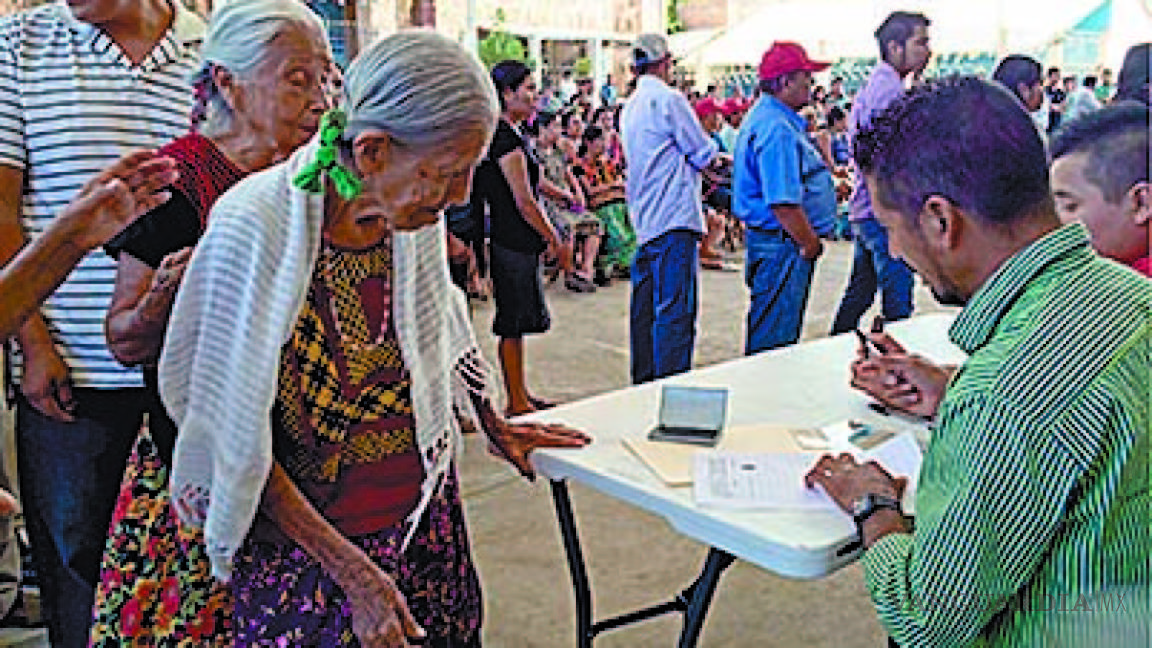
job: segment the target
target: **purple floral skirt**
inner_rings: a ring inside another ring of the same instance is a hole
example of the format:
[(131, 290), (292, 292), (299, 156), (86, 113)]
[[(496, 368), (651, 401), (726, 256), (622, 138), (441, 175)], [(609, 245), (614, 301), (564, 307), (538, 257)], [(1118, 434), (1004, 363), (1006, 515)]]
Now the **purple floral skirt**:
[[(424, 645), (440, 648), (479, 648), (482, 611), (480, 584), (472, 561), (457, 479), (453, 470), (440, 492), (432, 499), (407, 550), (402, 554), (398, 551), (403, 538), (400, 525), (350, 539), (396, 581), (414, 616), (429, 635)], [(303, 549), (296, 545), (281, 545), (248, 540), (237, 554), (231, 587), (235, 603), (234, 622), (237, 646), (312, 646), (320, 648), (359, 646), (352, 629), (351, 608), (342, 590)]]

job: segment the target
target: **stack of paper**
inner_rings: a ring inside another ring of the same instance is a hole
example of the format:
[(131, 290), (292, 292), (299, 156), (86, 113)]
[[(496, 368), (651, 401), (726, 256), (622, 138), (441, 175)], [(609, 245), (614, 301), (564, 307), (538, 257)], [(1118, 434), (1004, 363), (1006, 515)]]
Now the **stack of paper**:
[[(775, 453), (737, 453), (720, 451), (716, 452), (698, 452), (694, 458), (694, 497), (698, 505), (728, 508), (812, 509), (835, 508), (835, 504), (820, 488), (808, 489), (803, 478), (824, 453), (803, 452)], [(849, 450), (860, 461), (874, 460), (893, 475), (908, 477), (909, 484), (905, 499), (905, 509), (911, 513), (914, 500), (914, 492), (922, 456), (918, 445), (911, 433), (902, 433), (868, 451)]]

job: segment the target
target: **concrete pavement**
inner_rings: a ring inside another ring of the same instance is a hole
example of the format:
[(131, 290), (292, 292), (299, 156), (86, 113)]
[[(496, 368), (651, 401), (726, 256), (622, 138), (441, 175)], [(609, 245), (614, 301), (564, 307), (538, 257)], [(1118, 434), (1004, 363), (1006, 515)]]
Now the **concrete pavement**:
[[(566, 565), (547, 483), (527, 484), (494, 459), (485, 456), (479, 439), (472, 437), (462, 465), (462, 479), (475, 550), (486, 594), (485, 643), (492, 647), (553, 648), (575, 645), (574, 606)], [(886, 638), (874, 617), (858, 567), (850, 567), (819, 581), (792, 581), (738, 561), (722, 578), (701, 638), (700, 647), (884, 647)], [(590, 490), (573, 485), (572, 494), (593, 588), (596, 620), (670, 599), (697, 576), (707, 548), (677, 535), (664, 521)], [(619, 282), (592, 295), (572, 294), (557, 284), (547, 291), (554, 324), (550, 333), (528, 339), (527, 346), (528, 381), (538, 395), (568, 402), (628, 385), (627, 282)], [(741, 273), (703, 272), (696, 366), (704, 366), (741, 356), (748, 296)], [(852, 243), (832, 242), (817, 267), (805, 325), (804, 339), (826, 336), (848, 276), (852, 255)], [(681, 617), (673, 615), (603, 634), (595, 644), (599, 648), (675, 646)], [(492, 305), (481, 303), (476, 306), (473, 320), (489, 358), (495, 358), (495, 343), (490, 334)], [(925, 289), (918, 286), (917, 313), (941, 310)]]

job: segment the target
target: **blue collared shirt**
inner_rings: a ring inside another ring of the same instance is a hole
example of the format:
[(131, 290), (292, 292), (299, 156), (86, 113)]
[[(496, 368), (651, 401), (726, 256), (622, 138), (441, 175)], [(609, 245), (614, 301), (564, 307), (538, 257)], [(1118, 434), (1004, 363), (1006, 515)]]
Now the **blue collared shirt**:
[(626, 183), (627, 201), (639, 246), (674, 229), (687, 229), (703, 234), (704, 226), (701, 199), (702, 192), (700, 170), (706, 167), (718, 152), (718, 145), (703, 129), (685, 97), (654, 76), (644, 74), (638, 81), (636, 90), (626, 104), (621, 115), (621, 132), (628, 173)]
[(773, 210), (773, 205), (792, 205), (802, 207), (817, 233), (822, 233), (823, 226), (831, 224), (836, 208), (834, 187), (829, 169), (807, 135), (805, 119), (772, 96), (765, 94), (757, 102), (741, 126), (734, 156), (733, 205), (735, 215), (749, 226), (762, 229), (778, 229), (782, 227)]

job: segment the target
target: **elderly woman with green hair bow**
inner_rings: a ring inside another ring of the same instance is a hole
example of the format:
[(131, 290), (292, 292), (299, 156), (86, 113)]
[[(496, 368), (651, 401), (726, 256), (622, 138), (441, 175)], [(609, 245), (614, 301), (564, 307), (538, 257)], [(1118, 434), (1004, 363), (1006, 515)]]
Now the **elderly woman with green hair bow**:
[[(494, 447), (526, 476), (533, 476), (527, 454), (541, 446), (580, 447), (589, 437), (560, 425), (506, 422), (496, 413), (486, 393), (487, 369), (473, 335), (462, 295), (449, 284), (442, 209), (467, 197), (473, 169), (491, 134), (498, 110), (491, 84), (474, 58), (450, 40), (424, 31), (392, 34), (369, 47), (349, 68), (344, 89), (347, 114), (328, 113), (318, 138), (280, 165), (243, 183), (218, 203), (176, 301), (160, 369), (161, 392), (179, 427), (172, 490), (186, 521), (203, 525), (214, 570), (233, 590), (238, 644), (406, 646), (419, 636), (436, 646), (479, 646), (480, 592), (470, 553), (454, 462), (461, 440), (456, 410), (478, 418)], [(304, 493), (303, 512), (275, 522), (297, 541), (281, 538), (255, 514), (260, 501), (289, 502), (293, 488)], [(348, 580), (359, 583), (357, 597), (342, 587)]]

